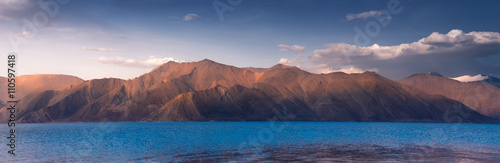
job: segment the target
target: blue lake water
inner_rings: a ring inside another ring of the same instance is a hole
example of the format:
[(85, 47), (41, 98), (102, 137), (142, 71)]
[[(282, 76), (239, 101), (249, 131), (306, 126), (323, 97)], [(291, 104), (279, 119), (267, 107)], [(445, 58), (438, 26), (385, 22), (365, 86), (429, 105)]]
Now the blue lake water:
[(115, 123), (55, 123), (33, 124), (16, 124), (16, 157), (7, 154), (8, 148), (7, 143), (8, 129), (6, 125), (1, 127), (4, 145), (1, 146), (1, 162), (9, 161), (22, 162), (167, 162), (224, 162), (228, 161), (245, 162), (268, 161), (349, 161), (370, 162), (379, 161), (383, 162), (400, 161), (491, 162), (500, 161), (500, 124), (456, 124), (434, 123), (371, 123), (349, 122), (123, 122)]

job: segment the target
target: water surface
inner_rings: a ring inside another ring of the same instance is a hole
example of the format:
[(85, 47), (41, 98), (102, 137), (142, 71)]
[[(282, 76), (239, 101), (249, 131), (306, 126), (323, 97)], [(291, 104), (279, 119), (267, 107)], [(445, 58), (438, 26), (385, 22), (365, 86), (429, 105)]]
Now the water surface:
[[(111, 123), (55, 123), (33, 124), (18, 124), (16, 128), (16, 157), (7, 154), (8, 147), (2, 144), (2, 161), (41, 162), (58, 162), (62, 161), (79, 162), (149, 162), (192, 161), (211, 162), (240, 161), (244, 162), (265, 161), (357, 161), (364, 162), (417, 161), (484, 162), (494, 162), (500, 159), (500, 125), (494, 124), (456, 124), (434, 123), (371, 123), (349, 122), (118, 122)], [(8, 133), (8, 127), (1, 127), (4, 136)]]

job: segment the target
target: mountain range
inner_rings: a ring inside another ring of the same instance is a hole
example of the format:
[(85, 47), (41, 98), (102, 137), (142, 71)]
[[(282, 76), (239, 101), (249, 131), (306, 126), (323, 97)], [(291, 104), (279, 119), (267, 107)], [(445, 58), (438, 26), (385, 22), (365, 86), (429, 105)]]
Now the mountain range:
[[(375, 122), (454, 122), (499, 123), (499, 120), (481, 114), (458, 101), (436, 94), (428, 93), (424, 90), (407, 85), (404, 81), (395, 82), (372, 72), (357, 74), (347, 74), (340, 72), (325, 74), (313, 74), (294, 67), (279, 64), (270, 68), (239, 68), (205, 59), (201, 61), (185, 63), (169, 62), (159, 66), (150, 72), (129, 80), (110, 78), (80, 81), (57, 80), (59, 87), (34, 91), (21, 98), (17, 105), (17, 113), (18, 121), (28, 123), (51, 122), (91, 122), (114, 121), (270, 121), (281, 115), (288, 115), (286, 120), (293, 121), (352, 121)], [(7, 110), (5, 106), (0, 111), (0, 121), (7, 121)]]

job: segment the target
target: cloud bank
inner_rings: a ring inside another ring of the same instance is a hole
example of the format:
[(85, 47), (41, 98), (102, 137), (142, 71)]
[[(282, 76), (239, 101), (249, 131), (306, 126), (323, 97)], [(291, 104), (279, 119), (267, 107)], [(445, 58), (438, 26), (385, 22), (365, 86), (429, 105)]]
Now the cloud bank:
[(313, 59), (320, 59), (341, 57), (350, 56), (348, 57), (363, 56), (373, 57), (373, 59), (385, 60), (392, 59), (402, 56), (407, 55), (441, 54), (442, 53), (456, 53), (465, 50), (476, 49), (482, 45), (495, 44), (500, 44), (500, 33), (492, 32), (477, 32), (463, 33), (463, 31), (454, 29), (446, 34), (442, 34), (435, 32), (425, 38), (420, 39), (419, 41), (408, 44), (403, 44), (392, 46), (380, 46), (377, 44), (367, 47), (359, 47), (355, 45), (346, 44), (342, 43), (338, 44), (329, 44), (327, 49), (319, 49), (314, 51)]
[[(475, 74), (487, 72), (492, 70), (496, 64), (491, 64), (484, 58), (499, 58), (500, 54), (500, 33), (494, 32), (474, 32), (464, 33), (462, 30), (454, 29), (445, 34), (435, 32), (426, 37), (415, 42), (389, 46), (381, 46), (377, 44), (365, 47), (342, 43), (333, 44), (329, 44), (323, 49), (316, 49), (308, 59), (309, 62), (314, 65), (325, 65), (330, 69), (336, 70), (344, 68), (345, 66), (352, 65), (357, 68), (365, 70), (377, 68), (382, 75), (395, 79), (399, 79), (413, 73), (422, 72), (438, 71), (449, 76), (460, 76), (466, 74)], [(498, 75), (500, 70), (496, 70)], [(316, 72), (313, 68), (311, 71)]]

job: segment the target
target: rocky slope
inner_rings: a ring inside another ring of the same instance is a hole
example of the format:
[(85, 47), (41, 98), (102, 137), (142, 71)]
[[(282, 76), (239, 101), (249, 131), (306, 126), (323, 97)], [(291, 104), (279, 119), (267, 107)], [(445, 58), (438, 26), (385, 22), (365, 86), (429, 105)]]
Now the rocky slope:
[[(102, 79), (87, 81), (77, 86), (57, 91), (46, 91), (30, 95), (20, 100), (18, 117), (20, 122), (111, 121), (262, 121), (275, 119), (281, 115), (287, 115), (285, 120), (296, 121), (395, 121), (444, 122), (475, 122), (498, 123), (498, 121), (480, 114), (458, 102), (439, 95), (430, 95), (416, 89), (398, 83), (371, 72), (360, 74), (333, 73), (329, 74), (312, 74), (294, 67), (279, 65), (266, 69), (242, 68), (220, 64), (209, 60), (204, 60), (199, 62), (183, 63), (168, 62), (141, 76), (127, 81), (116, 79)], [(0, 114), (6, 114), (5, 107), (0, 110)]]
[(404, 79), (403, 79), (398, 82), (418, 89), (429, 94), (438, 95), (442, 95), (451, 99), (457, 100), (476, 111), (484, 115), (493, 117), (500, 118), (500, 88), (499, 88), (484, 81), (462, 82), (444, 77), (440, 76), (433, 75), (427, 74), (417, 74)]

